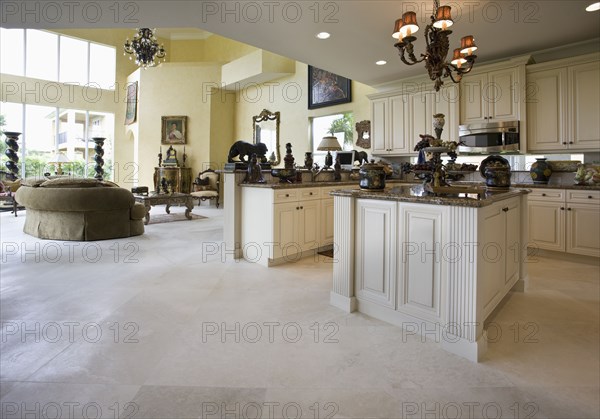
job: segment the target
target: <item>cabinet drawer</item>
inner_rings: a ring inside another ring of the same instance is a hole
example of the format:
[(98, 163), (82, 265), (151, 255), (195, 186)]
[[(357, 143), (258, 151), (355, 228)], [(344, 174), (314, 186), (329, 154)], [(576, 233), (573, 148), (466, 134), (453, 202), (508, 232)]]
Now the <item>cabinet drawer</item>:
[(321, 199), (320, 188), (299, 188), (298, 190), (298, 194), (299, 200), (303, 201), (307, 200), (318, 199)]
[(579, 203), (600, 204), (600, 191), (590, 190), (567, 190), (567, 202), (572, 203)]
[(274, 189), (274, 203), (294, 202), (299, 200), (299, 189)]
[(528, 200), (536, 200), (541, 201), (539, 200), (550, 202), (564, 202), (565, 198), (565, 190), (552, 189), (538, 188), (532, 188), (532, 192), (528, 196)]

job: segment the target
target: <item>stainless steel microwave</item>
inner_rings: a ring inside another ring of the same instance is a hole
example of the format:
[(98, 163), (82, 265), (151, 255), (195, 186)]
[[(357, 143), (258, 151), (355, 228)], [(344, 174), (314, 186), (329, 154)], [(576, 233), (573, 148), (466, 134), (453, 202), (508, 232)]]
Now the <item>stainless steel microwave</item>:
[(458, 152), (485, 154), (503, 152), (519, 152), (520, 148), (519, 121), (503, 121), (501, 122), (494, 122), (465, 125), (459, 125), (459, 137), (461, 144), (458, 148)]

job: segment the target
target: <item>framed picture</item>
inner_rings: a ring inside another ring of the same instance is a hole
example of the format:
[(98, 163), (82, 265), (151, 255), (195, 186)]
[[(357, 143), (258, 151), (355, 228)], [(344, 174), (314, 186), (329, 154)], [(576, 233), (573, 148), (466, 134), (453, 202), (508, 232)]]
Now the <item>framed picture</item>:
[(161, 144), (169, 145), (170, 144), (186, 144), (186, 130), (187, 116), (162, 116), (162, 131)]
[(351, 80), (327, 71), (309, 65), (308, 70), (308, 97), (309, 99), (308, 108), (313, 109), (341, 104), (351, 102)]
[(129, 125), (135, 122), (137, 117), (137, 94), (138, 82), (130, 83), (127, 88), (127, 103), (126, 114), (125, 125)]

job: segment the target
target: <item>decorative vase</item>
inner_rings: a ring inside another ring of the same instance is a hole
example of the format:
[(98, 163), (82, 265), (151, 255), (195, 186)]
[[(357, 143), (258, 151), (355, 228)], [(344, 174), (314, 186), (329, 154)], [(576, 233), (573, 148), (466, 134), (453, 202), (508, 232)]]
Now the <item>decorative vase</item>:
[(104, 153), (103, 146), (105, 138), (101, 137), (95, 137), (91, 140), (96, 144), (94, 149), (95, 151), (94, 161), (96, 162), (94, 169), (97, 174), (93, 177), (99, 180), (103, 180), (104, 171), (103, 168), (104, 162), (103, 157)]
[(305, 158), (304, 162), (305, 168), (310, 169), (312, 168), (314, 162), (313, 159), (312, 152), (306, 152), (305, 154)]
[(19, 177), (19, 168), (18, 161), (19, 163), (18, 150), (19, 152), (18, 137), (22, 134), (18, 132), (3, 132), (6, 137), (5, 143), (7, 147), (5, 154), (9, 159), (6, 163), (6, 168), (10, 171), (6, 176), (8, 180), (12, 181), (16, 181)]
[(530, 175), (534, 183), (547, 184), (549, 181), (552, 171), (550, 164), (546, 160), (546, 158), (537, 158), (535, 163), (533, 163), (530, 169)]

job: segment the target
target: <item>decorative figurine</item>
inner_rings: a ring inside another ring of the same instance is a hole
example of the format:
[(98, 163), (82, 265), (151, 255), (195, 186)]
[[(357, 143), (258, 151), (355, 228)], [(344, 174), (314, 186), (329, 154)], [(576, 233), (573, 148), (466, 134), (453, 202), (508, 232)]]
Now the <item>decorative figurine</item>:
[(163, 158), (162, 152), (162, 148), (161, 146), (159, 151), (158, 158), (158, 167), (161, 167), (162, 165), (162, 156)]
[(176, 155), (177, 153), (175, 149), (174, 150), (172, 146), (171, 145), (167, 151), (167, 157), (164, 161), (163, 166), (166, 167), (177, 167), (179, 166), (178, 161)]
[(187, 167), (185, 165), (187, 159), (187, 155), (185, 151), (185, 146), (184, 146), (182, 158), (183, 162), (182, 161), (182, 166), (183, 168)]
[(362, 165), (364, 163), (368, 163), (368, 157), (367, 152), (363, 151), (358, 151), (355, 153), (355, 157), (357, 161), (358, 160), (360, 165)]
[(256, 154), (258, 159), (262, 162), (266, 162), (266, 155), (268, 151), (266, 145), (262, 143), (252, 144), (247, 142), (241, 141), (236, 141), (231, 147), (228, 156), (228, 163), (235, 163), (234, 157), (238, 157), (241, 162), (248, 163), (250, 158), (252, 154)]
[(167, 181), (165, 177), (164, 177), (161, 179), (160, 186), (158, 193), (160, 194), (162, 188), (162, 193), (168, 194), (168, 185)]
[(253, 153), (247, 171), (246, 178), (244, 179), (244, 183), (266, 183), (262, 175), (261, 166), (255, 153)]
[(286, 155), (284, 158), (284, 167), (287, 169), (293, 169), (294, 167), (294, 163), (295, 159), (292, 154), (292, 147), (291, 143), (287, 143), (286, 146)]
[(341, 179), (341, 169), (340, 156), (338, 155), (336, 155), (336, 159), (334, 167), (334, 180), (336, 181), (340, 181)]

